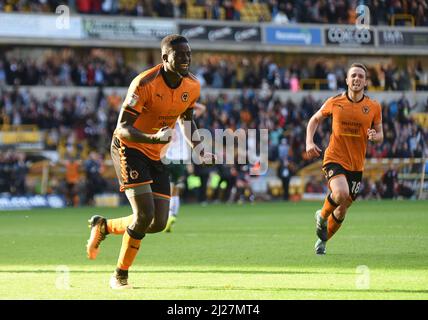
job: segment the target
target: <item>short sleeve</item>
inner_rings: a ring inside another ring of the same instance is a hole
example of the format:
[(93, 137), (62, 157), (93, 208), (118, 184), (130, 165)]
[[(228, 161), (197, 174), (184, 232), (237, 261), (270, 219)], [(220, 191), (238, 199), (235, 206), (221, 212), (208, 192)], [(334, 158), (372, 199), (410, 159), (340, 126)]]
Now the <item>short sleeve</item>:
[(196, 86), (195, 86), (193, 99), (191, 101), (187, 109), (189, 109), (193, 108), (196, 103), (199, 99), (200, 95), (200, 85), (198, 81)]
[(125, 99), (122, 105), (123, 109), (126, 111), (136, 115), (140, 114), (147, 101), (149, 100), (149, 94), (147, 86), (139, 86), (140, 80), (139, 76), (132, 81), (130, 85)]
[(381, 105), (378, 103), (375, 104), (376, 108), (376, 111), (374, 116), (373, 123), (375, 125), (381, 124), (382, 122), (382, 112)]
[(329, 117), (332, 113), (332, 108), (333, 104), (332, 103), (332, 99), (330, 98), (328, 99), (327, 99), (321, 107), (320, 109), (323, 116), (325, 117)]

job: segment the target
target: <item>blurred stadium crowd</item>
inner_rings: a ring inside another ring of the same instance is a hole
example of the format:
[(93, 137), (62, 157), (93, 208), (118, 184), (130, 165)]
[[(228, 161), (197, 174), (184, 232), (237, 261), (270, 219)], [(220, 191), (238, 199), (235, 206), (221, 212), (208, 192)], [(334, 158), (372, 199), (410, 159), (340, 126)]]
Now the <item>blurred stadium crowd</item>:
[[(59, 159), (55, 165), (63, 170), (64, 180), (53, 176), (49, 181), (49, 193), (65, 194), (68, 205), (93, 204), (95, 194), (117, 191), (117, 180), (108, 178), (110, 142), (123, 98), (123, 90), (137, 74), (158, 62), (159, 51), (149, 49), (67, 48), (43, 47), (33, 46), (0, 47), (0, 127), (32, 125), (43, 134), (43, 150), (58, 153)], [(269, 129), (269, 156), (270, 168), (282, 183), (283, 199), (289, 199), (290, 178), (310, 163), (304, 156), (306, 126), (310, 116), (324, 103), (310, 94), (309, 90), (327, 90), (334, 92), (346, 90), (345, 73), (352, 55), (322, 54), (248, 53), (244, 55), (237, 53), (194, 51), (191, 70), (201, 82), (202, 88), (225, 89), (240, 89), (237, 95), (226, 91), (205, 93), (199, 101), (207, 106), (207, 110), (197, 121), (198, 126), (213, 132), (217, 129)], [(343, 0), (105, 0), (0, 0), (0, 12), (54, 13), (59, 5), (66, 4), (73, 14), (94, 14), (193, 19), (230, 20), (249, 22), (343, 24), (354, 24), (356, 19), (356, 7), (360, 4), (369, 5), (371, 14), (370, 25), (401, 25), (428, 26), (428, 0), (377, 0), (367, 1)], [(412, 111), (428, 112), (428, 96), (424, 105), (411, 105), (404, 92), (399, 98), (381, 102), (383, 109), (384, 142), (380, 145), (368, 144), (367, 158), (428, 158), (428, 126), (421, 126), (412, 116)], [(248, 165), (218, 165), (210, 167), (189, 165), (185, 197), (203, 203), (207, 201), (252, 201), (262, 194), (253, 188)], [(369, 68), (368, 96), (373, 91), (428, 91), (428, 61), (424, 55), (412, 56), (390, 56), (386, 53), (382, 56), (358, 56)], [(33, 164), (40, 160), (27, 153), (0, 146), (0, 194), (22, 195), (40, 193), (40, 186), (28, 178)], [(365, 177), (361, 189), (361, 198), (374, 198), (411, 197), (413, 192), (406, 183), (399, 183), (397, 169), (392, 165), (379, 181), (372, 181)], [(316, 130), (315, 141), (319, 146), (327, 146), (331, 123), (327, 121)], [(310, 180), (305, 186), (305, 192), (326, 193), (324, 184)], [(289, 90), (293, 93), (308, 90), (301, 100), (283, 98), (276, 90)], [(45, 96), (35, 95), (31, 86), (53, 87)], [(89, 89), (98, 91), (95, 98), (89, 93)], [(68, 87), (80, 88), (68, 93)]]
[[(125, 57), (125, 53), (119, 50), (100, 49), (84, 50), (62, 49), (42, 49), (31, 55), (28, 50), (11, 49), (13, 50), (0, 50), (0, 84), (15, 85), (72, 86), (119, 86), (126, 87), (134, 77), (147, 67), (133, 65)], [(192, 71), (201, 82), (202, 87), (213, 88), (269, 88), (296, 91), (310, 89), (330, 90), (345, 89), (345, 83), (346, 63), (332, 57), (316, 58), (314, 63), (308, 64), (307, 59), (301, 60), (297, 58), (289, 63), (275, 59), (269, 55), (257, 55), (244, 57), (236, 55), (218, 55), (214, 54), (207, 57), (200, 57), (192, 64)], [(422, 61), (416, 61), (405, 66), (398, 66), (394, 62), (369, 65), (369, 86), (378, 90), (406, 91), (411, 90), (428, 90), (428, 70), (424, 69)], [(153, 65), (155, 60), (150, 54), (147, 59), (147, 65)]]
[[(9, 12), (54, 12), (58, 5), (64, 4), (69, 6), (73, 12), (89, 14), (128, 15), (138, 16), (155, 17), (196, 18), (192, 14), (195, 7), (201, 9), (202, 16), (198, 18), (210, 19), (243, 20), (244, 14), (247, 10), (251, 10), (252, 6), (261, 7), (265, 10), (258, 10), (252, 15), (256, 21), (271, 21), (281, 23), (328, 23), (351, 24), (355, 22), (355, 8), (361, 1), (349, 0), (260, 0), (256, 1), (246, 0), (67, 0), (5, 0), (0, 2), (0, 11)], [(428, 26), (428, 2), (424, 0), (370, 0), (371, 13), (371, 25), (390, 25), (393, 15), (404, 14), (413, 16), (415, 26)]]
[[(117, 121), (118, 111), (122, 102), (122, 97), (114, 92), (106, 94), (100, 86), (95, 104), (88, 103), (88, 99), (83, 94), (65, 95), (58, 96), (51, 94), (42, 99), (37, 99), (29, 90), (20, 90), (16, 87), (9, 90), (0, 90), (0, 124), (8, 123), (15, 125), (33, 124), (45, 132), (44, 149), (58, 151), (62, 159), (90, 159), (100, 164), (90, 169), (96, 172), (98, 178), (86, 178), (86, 201), (89, 205), (95, 193), (107, 191), (108, 187), (106, 183), (90, 183), (90, 181), (103, 181), (101, 171), (104, 161), (109, 159), (110, 140)], [(284, 101), (274, 96), (274, 91), (269, 89), (258, 91), (251, 89), (244, 89), (241, 95), (233, 96), (227, 94), (209, 95), (200, 100), (207, 106), (207, 110), (197, 121), (198, 127), (208, 129), (214, 134), (215, 129), (240, 129), (262, 128), (269, 129), (269, 162), (278, 164), (278, 177), (287, 185), (291, 175), (310, 163), (304, 159), (305, 136), (306, 124), (312, 114), (322, 105), (323, 101), (316, 101), (311, 95), (307, 95), (297, 104), (289, 99)], [(383, 119), (385, 140), (382, 145), (369, 144), (367, 158), (403, 158), (428, 156), (428, 129), (420, 127), (410, 116), (412, 107), (404, 95), (399, 99), (383, 105)], [(244, 165), (232, 165), (230, 166), (200, 167), (188, 168), (190, 172), (199, 177), (202, 184), (196, 196), (199, 202), (205, 202), (207, 198), (206, 190), (210, 172), (214, 170), (222, 181), (228, 181), (228, 187), (219, 195), (220, 189), (215, 192), (212, 200), (220, 198), (224, 200), (254, 200), (250, 186), (249, 167)], [(5, 183), (2, 188), (6, 187), (10, 176), (15, 174), (24, 175), (28, 170), (20, 170), (27, 165), (23, 154), (10, 152), (6, 152), (0, 160), (0, 171), (7, 172)], [(329, 138), (330, 124), (327, 120), (317, 131), (315, 141), (321, 146), (327, 146)], [(9, 185), (10, 193), (35, 192), (21, 186)], [(288, 181), (283, 176), (284, 168), (288, 169)], [(222, 198), (221, 194), (230, 195), (231, 199)], [(379, 195), (383, 194), (383, 190), (377, 190)], [(428, 100), (424, 111), (428, 111)], [(88, 165), (82, 160), (81, 166)], [(284, 198), (288, 198), (288, 194), (284, 193)], [(232, 187), (235, 193), (231, 196)]]

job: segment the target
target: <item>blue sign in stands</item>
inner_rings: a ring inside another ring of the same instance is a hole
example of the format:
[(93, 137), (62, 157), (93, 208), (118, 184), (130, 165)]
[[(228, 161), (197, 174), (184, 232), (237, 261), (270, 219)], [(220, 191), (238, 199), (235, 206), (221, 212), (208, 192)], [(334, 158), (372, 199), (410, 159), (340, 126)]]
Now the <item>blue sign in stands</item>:
[(265, 29), (265, 40), (267, 44), (280, 45), (320, 46), (322, 45), (321, 34), (321, 28), (307, 28), (285, 27), (267, 26)]

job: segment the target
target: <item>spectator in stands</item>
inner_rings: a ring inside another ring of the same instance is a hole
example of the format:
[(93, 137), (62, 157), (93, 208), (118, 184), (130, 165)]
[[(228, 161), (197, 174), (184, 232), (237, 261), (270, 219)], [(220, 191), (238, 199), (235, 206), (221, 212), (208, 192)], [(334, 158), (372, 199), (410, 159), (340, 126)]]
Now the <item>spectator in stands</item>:
[(66, 204), (69, 206), (73, 206), (75, 207), (79, 205), (78, 189), (77, 189), (80, 178), (79, 170), (80, 170), (81, 161), (74, 158), (70, 156), (64, 163), (66, 171), (65, 177), (66, 187), (65, 198), (66, 196)]
[(17, 195), (26, 195), (27, 191), (26, 178), (29, 171), (29, 167), (26, 161), (25, 153), (21, 152), (14, 154), (12, 160), (13, 164), (11, 180), (10, 179), (11, 184), (11, 188), (12, 194)]
[(13, 195), (21, 196), (27, 194), (26, 177), (29, 171), (29, 168), (27, 163), (25, 154), (21, 152), (15, 152), (11, 150), (7, 150), (0, 153), (0, 193), (9, 193)]
[(374, 67), (369, 67), (368, 69), (369, 73), (370, 85), (376, 88), (380, 87), (380, 82), (377, 71), (376, 70)]
[[(402, 4), (400, 0), (392, 0), (389, 5), (387, 15), (391, 24), (392, 21), (392, 17), (395, 15), (402, 14), (404, 13), (404, 10)], [(405, 26), (405, 22), (402, 20), (396, 20), (395, 23), (395, 25)]]
[[(179, 14), (178, 14), (177, 18), (185, 19), (187, 16), (187, 1), (185, 0), (180, 0), (179, 4), (178, 5), (178, 10)], [(216, 4), (218, 8), (218, 1), (216, 0), (214, 0), (214, 7)], [(215, 19), (215, 17), (212, 18)], [(219, 13), (218, 14), (219, 16)]]
[(372, 6), (370, 12), (371, 16), (370, 17), (370, 22), (374, 25), (386, 25), (388, 24), (387, 17), (387, 6), (386, 1), (382, 0), (373, 0)]
[(207, 19), (211, 19), (216, 20), (220, 19), (220, 8), (218, 0), (207, 0), (205, 4), (204, 18)]
[[(226, 164), (225, 155), (224, 156), (224, 160), (222, 165), (218, 164), (216, 167), (217, 172), (219, 175), (220, 179), (218, 183), (217, 187), (214, 192), (213, 200), (217, 200), (222, 202), (226, 202), (229, 198), (232, 189), (236, 183), (236, 175), (233, 175), (233, 164)], [(226, 187), (223, 191), (221, 187), (223, 183), (226, 183)]]
[(416, 86), (416, 90), (428, 90), (428, 72), (424, 71), (421, 61), (418, 61), (418, 62), (415, 69), (415, 76)]
[(100, 155), (97, 152), (93, 151), (89, 155), (89, 159), (84, 162), (84, 166), (86, 177), (86, 195), (85, 204), (90, 205), (94, 205), (94, 197), (95, 195), (103, 192), (105, 188), (105, 181), (103, 177), (102, 178), (102, 173), (104, 169), (102, 160)]
[(4, 63), (1, 59), (0, 62), (0, 88), (6, 84), (6, 72), (4, 67)]
[(154, 10), (158, 17), (174, 17), (174, 6), (171, 0), (158, 0), (160, 1), (156, 1), (154, 5)]
[[(138, 73), (136, 68), (125, 64), (124, 54), (120, 51), (115, 51), (106, 49), (80, 50), (47, 50), (39, 58), (37, 63), (31, 58), (20, 58), (25, 55), (18, 49), (13, 49), (9, 51), (0, 52), (0, 55), (6, 56), (0, 69), (0, 79), (5, 78), (6, 84), (43, 85), (111, 86), (123, 86), (127, 80), (131, 81)], [(274, 60), (271, 56), (249, 56), (242, 59), (238, 56), (231, 54), (227, 56), (210, 55), (207, 59), (195, 63), (194, 72), (200, 81), (202, 87), (225, 88), (240, 88), (245, 87), (271, 89), (288, 89), (294, 92), (303, 89), (313, 89), (314, 85), (310, 83), (301, 88), (300, 84), (301, 80), (312, 78), (323, 80), (320, 84), (320, 90), (328, 89), (334, 90), (336, 84), (338, 90), (342, 90), (346, 87), (344, 81), (345, 75), (344, 66), (338, 63), (328, 67), (326, 59), (315, 64), (303, 64), (297, 61), (286, 65)], [(414, 74), (418, 90), (428, 90), (428, 74), (423, 71), (422, 64), (418, 63), (414, 69), (401, 70), (388, 67), (383, 68), (385, 75), (385, 89), (402, 90), (413, 89), (410, 80), (410, 74)], [(370, 85), (378, 87), (380, 83), (374, 66), (370, 70)], [(151, 59), (149, 63), (155, 63)]]
[(289, 22), (289, 20), (287, 16), (283, 11), (279, 10), (273, 17), (272, 15), (272, 22), (276, 24), (288, 24)]
[(400, 183), (399, 183), (397, 187), (397, 192), (398, 196), (402, 197), (406, 199), (410, 199), (411, 198), (415, 195), (415, 191), (412, 189), (411, 182), (405, 181)]
[(396, 192), (398, 184), (398, 174), (394, 166), (391, 164), (389, 168), (384, 174), (382, 178), (382, 181), (384, 185), (385, 189), (383, 194), (383, 198), (390, 199), (395, 198), (396, 196)]
[(409, 73), (408, 68), (403, 68), (405, 69), (400, 70), (397, 82), (397, 90), (402, 91), (407, 91), (412, 89), (412, 86)]
[(201, 184), (198, 190), (198, 202), (203, 205), (207, 205), (207, 188), (208, 180), (211, 169), (209, 166), (205, 165), (194, 165), (194, 173), (198, 178), (199, 176)]
[(231, 0), (223, 0), (223, 6), (225, 13), (225, 20), (234, 20), (235, 14), (233, 5)]
[(285, 158), (281, 158), (280, 162), (280, 166), (278, 167), (277, 176), (281, 179), (283, 192), (283, 200), (288, 201), (289, 199), (289, 186), (290, 180), (293, 174), (292, 166), (288, 160), (287, 157)]
[[(0, 0), (0, 11), (10, 12), (14, 11), (33, 12), (54, 12), (57, 6), (64, 3), (70, 6), (71, 10), (86, 14), (119, 14), (150, 17), (154, 16), (182, 18), (186, 17), (186, 0), (175, 1), (167, 0), (74, 0), (67, 1), (51, 0), (10, 0), (6, 2)], [(270, 19), (263, 16), (258, 17), (258, 21), (273, 20), (279, 16), (283, 16), (293, 23), (328, 23), (355, 24), (356, 6), (362, 3), (361, 1), (337, 0), (317, 0), (295, 1), (259, 0), (260, 4), (266, 6), (271, 15)], [(370, 3), (371, 25), (384, 25), (390, 23), (394, 15), (403, 13), (412, 15), (416, 26), (428, 26), (428, 6), (426, 0), (411, 1), (403, 0), (394, 0), (390, 1), (380, 0), (374, 0)], [(245, 4), (245, 0), (225, 0), (220, 1), (225, 9), (225, 20), (240, 20), (240, 12)], [(395, 25), (405, 25), (408, 19), (396, 19)], [(199, 6), (205, 6), (208, 0), (198, 0), (193, 4)], [(213, 14), (210, 19), (217, 19), (217, 15)], [(166, 9), (160, 7), (168, 7)]]
[(332, 71), (334, 70), (329, 70), (329, 72), (327, 74), (328, 88), (329, 90), (336, 91), (337, 89), (337, 81), (336, 74)]
[(231, 196), (230, 201), (237, 202), (241, 204), (247, 201), (252, 202), (254, 201), (254, 196), (251, 189), (250, 180), (249, 169), (249, 165), (241, 165), (237, 164), (233, 166), (232, 173), (236, 178), (236, 182), (234, 188), (232, 188)]
[(396, 85), (394, 77), (395, 77), (395, 73), (397, 72), (398, 68), (393, 66), (393, 65), (390, 64), (385, 67), (383, 66), (382, 65), (381, 69), (384, 73), (384, 79), (385, 83), (384, 88), (385, 91), (392, 90), (396, 90)]
[[(412, 13), (415, 18), (415, 25), (418, 26), (428, 26), (428, 2), (425, 0), (422, 0), (418, 1), (418, 6), (416, 12), (417, 13)], [(416, 2), (412, 1), (412, 5)]]

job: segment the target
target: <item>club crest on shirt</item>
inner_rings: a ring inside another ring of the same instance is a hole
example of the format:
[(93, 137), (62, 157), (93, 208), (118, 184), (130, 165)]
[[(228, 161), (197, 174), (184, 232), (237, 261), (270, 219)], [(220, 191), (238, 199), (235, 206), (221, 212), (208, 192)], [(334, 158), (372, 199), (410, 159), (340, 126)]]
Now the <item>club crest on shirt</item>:
[(134, 107), (136, 105), (139, 98), (139, 96), (134, 93), (128, 98), (127, 102), (126, 100), (126, 105), (132, 107)]
[(181, 97), (181, 98), (183, 102), (187, 102), (189, 98), (189, 94), (188, 92), (184, 92)]
[(368, 114), (370, 110), (371, 109), (367, 106), (363, 106), (362, 108), (362, 112), (365, 114)]
[(130, 172), (130, 176), (133, 180), (137, 179), (139, 175), (138, 171), (134, 170), (131, 170)]

